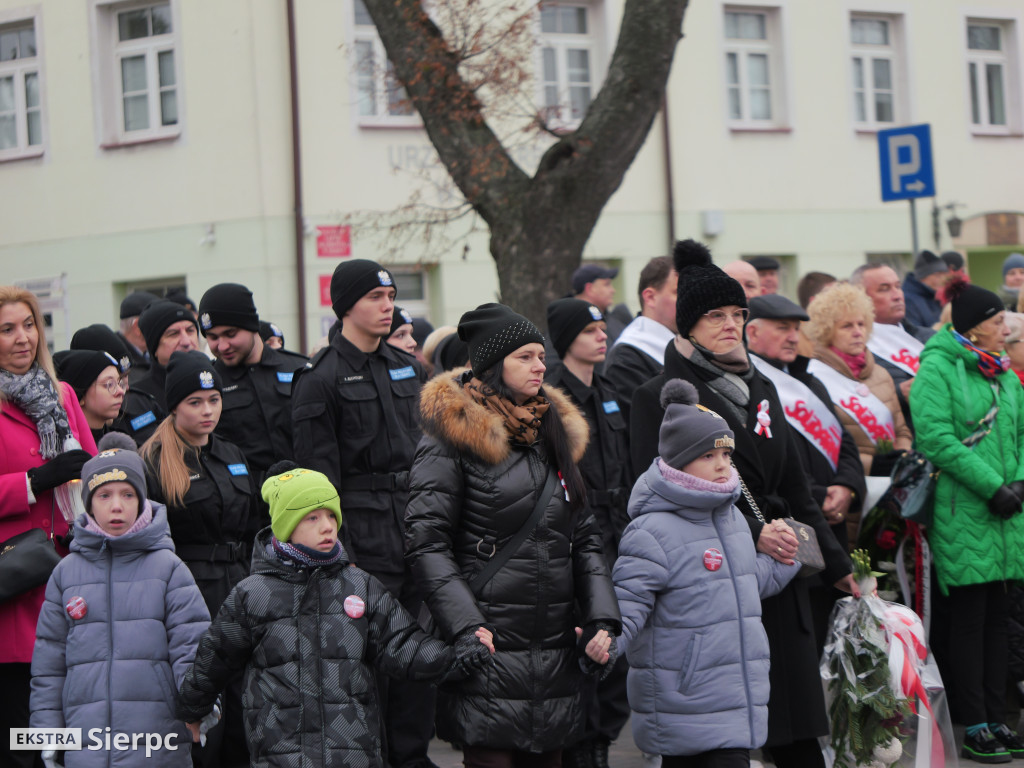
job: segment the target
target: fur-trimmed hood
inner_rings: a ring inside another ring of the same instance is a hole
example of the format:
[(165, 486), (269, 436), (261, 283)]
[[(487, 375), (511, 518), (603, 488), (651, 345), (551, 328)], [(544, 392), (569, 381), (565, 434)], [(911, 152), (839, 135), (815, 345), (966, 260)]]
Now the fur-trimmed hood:
[[(462, 387), (460, 380), (467, 367), (438, 375), (426, 383), (421, 393), (420, 404), (423, 431), (432, 437), (473, 453), (488, 464), (495, 465), (507, 458), (511, 451), (511, 444), (501, 416), (476, 402)], [(564, 425), (573, 460), (577, 463), (584, 454), (589, 438), (589, 427), (584, 417), (563, 391), (546, 383), (540, 391), (558, 411)]]

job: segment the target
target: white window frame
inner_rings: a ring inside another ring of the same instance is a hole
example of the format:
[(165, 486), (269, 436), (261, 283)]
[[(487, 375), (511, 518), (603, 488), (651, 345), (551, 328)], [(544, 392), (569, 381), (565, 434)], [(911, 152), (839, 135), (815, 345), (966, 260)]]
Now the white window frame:
[[(731, 131), (776, 131), (789, 129), (783, 21), (783, 6), (722, 3), (720, 10), (720, 36), (725, 120)], [(757, 119), (750, 117), (748, 69), (747, 60), (751, 54), (768, 56), (768, 86), (771, 115), (770, 119)], [(765, 17), (765, 40), (735, 39), (726, 38), (726, 13), (757, 13)], [(730, 105), (730, 89), (739, 88), (741, 111), (740, 118), (732, 117)], [(729, 55), (737, 55), (739, 83), (734, 85), (730, 81)]]
[[(601, 87), (605, 76), (606, 58), (603, 45), (605, 28), (604, 3), (593, 0), (559, 0), (545, 3), (544, 8), (565, 7), (582, 8), (586, 14), (587, 32), (580, 33), (545, 32), (542, 27), (541, 12), (538, 7), (535, 22), (537, 53), (535, 65), (536, 99), (539, 111), (544, 115), (548, 127), (561, 130), (571, 130), (578, 127)], [(570, 88), (582, 86), (583, 81), (569, 82), (569, 51), (587, 51), (589, 78), (585, 85), (590, 89), (589, 100), (583, 114), (576, 116), (572, 114)], [(546, 79), (544, 60), (546, 48), (552, 50), (556, 60), (556, 77), (552, 82)], [(557, 92), (557, 105), (549, 105), (546, 90), (553, 84)]]
[[(391, 82), (393, 77), (386, 51), (374, 26), (356, 23), (356, 0), (351, 0), (348, 5), (350, 24), (350, 43), (352, 54), (350, 60), (350, 89), (353, 96), (351, 102), (356, 122), (360, 127), (371, 128), (418, 128), (423, 125), (420, 116), (410, 104), (408, 114), (392, 114), (388, 108), (389, 94), (392, 90)], [(360, 44), (371, 45), (374, 66), (372, 74), (374, 93), (375, 114), (363, 115), (359, 113), (359, 103), (361, 98), (360, 83), (362, 75), (360, 71), (359, 52)], [(397, 81), (392, 81), (400, 88)]]
[[(96, 101), (97, 129), (102, 148), (112, 148), (156, 141), (172, 140), (181, 136), (185, 122), (185, 109), (179, 0), (90, 0), (94, 90)], [(145, 55), (146, 63), (149, 129), (125, 130), (121, 64), (122, 58)], [(118, 13), (141, 9), (169, 2), (172, 28), (170, 33), (121, 42), (118, 35)], [(169, 50), (173, 50), (177, 120), (173, 125), (161, 125), (158, 54)]]
[[(1021, 64), (1021, 25), (1019, 16), (981, 17), (974, 15), (964, 15), (963, 32), (966, 118), (972, 134), (996, 136), (1020, 136), (1022, 127)], [(1002, 68), (1005, 124), (991, 124), (985, 70), (988, 64), (999, 64)], [(968, 28), (975, 25), (999, 28), (1001, 51), (988, 51), (969, 48)], [(971, 75), (972, 64), (975, 69), (979, 112), (982, 122), (974, 122), (973, 97), (975, 92), (972, 88)]]
[[(0, 27), (5, 28), (32, 26), (34, 31), (36, 50), (35, 56), (0, 62), (0, 78), (13, 77), (17, 142), (15, 147), (0, 150), (0, 162), (40, 157), (45, 153), (48, 141), (45, 78), (43, 68), (44, 58), (42, 44), (41, 10), (37, 6), (0, 12)], [(39, 98), (40, 128), (40, 144), (28, 144), (27, 114), (29, 110), (26, 104), (25, 76), (36, 74)]]
[[(848, 16), (846, 38), (849, 49), (851, 116), (856, 129), (860, 131), (873, 132), (903, 124), (908, 121), (909, 109), (907, 101), (907, 63), (904, 16), (900, 14), (859, 11), (851, 11)], [(892, 95), (892, 121), (879, 121), (877, 117), (873, 73), (873, 62), (876, 58), (889, 61), (891, 91)], [(886, 46), (852, 42), (852, 28), (854, 20), (882, 21), (888, 25), (889, 42)], [(857, 112), (857, 88), (855, 62), (858, 58), (862, 60), (863, 88), (866, 120), (859, 120)]]

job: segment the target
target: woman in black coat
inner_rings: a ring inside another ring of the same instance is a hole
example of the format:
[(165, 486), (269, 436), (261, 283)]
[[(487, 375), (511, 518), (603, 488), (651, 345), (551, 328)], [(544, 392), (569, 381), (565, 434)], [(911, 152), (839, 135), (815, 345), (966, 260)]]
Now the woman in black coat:
[[(490, 303), (463, 315), (458, 332), (468, 344), (472, 370), (441, 374), (426, 385), (420, 397), (424, 433), (410, 475), (410, 498), (406, 518), (406, 557), (433, 617), (449, 641), (468, 628), (484, 625), (494, 632), (494, 665), (473, 679), (442, 686), (439, 693), (438, 734), (463, 746), (466, 767), (488, 765), (496, 759), (510, 764), (559, 767), (562, 747), (578, 742), (584, 669), (595, 673), (615, 655), (612, 635), (619, 633), (619, 613), (602, 548), (600, 533), (586, 506), (586, 492), (576, 464), (585, 450), (589, 426), (562, 392), (544, 385), (543, 338), (531, 322), (500, 305)], [(497, 573), (474, 594), (468, 584), (528, 521), (550, 474), (560, 475), (531, 534)]]
[[(800, 459), (798, 448), (772, 383), (751, 364), (742, 342), (747, 300), (740, 285), (711, 263), (711, 255), (704, 246), (689, 240), (676, 244), (674, 262), (679, 276), (676, 343), (667, 348), (664, 373), (637, 389), (632, 403), (630, 444), (634, 468), (642, 471), (657, 455), (658, 428), (664, 413), (659, 401), (661, 386), (670, 378), (681, 378), (695, 384), (702, 405), (724, 417), (735, 434), (736, 444), (733, 458), (739, 473), (767, 523), (762, 525), (745, 497), (737, 504), (749, 523), (757, 550), (789, 564), (796, 553), (798, 543), (790, 527), (779, 520), (788, 516), (814, 527), (825, 561), (824, 579), (847, 592), (856, 592), (848, 556), (836, 540), (812, 496)], [(778, 595), (762, 601), (762, 618), (769, 640), (771, 655), (768, 746), (778, 768), (824, 768), (824, 761), (816, 738), (829, 732), (817, 657), (807, 580), (797, 578)]]

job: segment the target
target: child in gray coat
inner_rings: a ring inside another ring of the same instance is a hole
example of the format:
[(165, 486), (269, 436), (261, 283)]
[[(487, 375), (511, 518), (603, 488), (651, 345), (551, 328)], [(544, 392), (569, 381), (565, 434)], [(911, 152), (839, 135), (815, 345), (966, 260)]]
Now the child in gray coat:
[[(209, 612), (189, 570), (175, 554), (163, 506), (147, 500), (143, 461), (133, 450), (103, 450), (82, 467), (82, 496), (87, 512), (76, 519), (71, 554), (59, 563), (49, 579), (38, 623), (33, 657), (30, 706), (32, 727), (82, 729), (82, 749), (65, 751), (66, 768), (94, 766), (191, 766), (190, 751), (192, 739), (183, 721), (175, 716), (176, 691), (195, 655), (201, 635), (209, 624)], [(55, 753), (44, 750), (43, 760), (52, 768)]]
[(761, 621), (761, 599), (777, 593), (797, 574), (800, 564), (786, 565), (756, 552), (749, 528), (735, 503), (741, 492), (739, 478), (730, 460), (735, 438), (724, 418), (698, 404), (694, 385), (676, 378), (667, 382), (661, 395), (666, 412), (659, 433), (659, 456), (637, 481), (627, 507), (631, 520), (621, 540), (613, 578), (622, 616), (621, 648), (625, 648), (630, 667), (627, 686), (635, 742), (645, 753), (663, 755), (662, 768), (736, 768), (749, 766), (749, 750), (762, 746), (767, 736), (769, 646)]

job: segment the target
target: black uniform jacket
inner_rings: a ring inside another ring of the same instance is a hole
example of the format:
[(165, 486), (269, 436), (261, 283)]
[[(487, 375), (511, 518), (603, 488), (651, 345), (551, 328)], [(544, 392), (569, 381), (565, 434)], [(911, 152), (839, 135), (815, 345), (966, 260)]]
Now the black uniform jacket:
[(374, 574), (399, 574), (404, 572), (403, 534), (405, 509), (408, 498), (408, 474), (421, 433), (418, 418), (419, 391), (426, 376), (415, 358), (381, 341), (375, 353), (363, 353), (338, 332), (328, 347), (320, 352), (295, 376), (292, 399), (293, 449), (296, 463), (324, 473), (339, 490), (343, 512), (342, 537), (345, 548), (357, 565)]
[(113, 423), (113, 429), (128, 434), (140, 446), (153, 435), (156, 429), (168, 414), (166, 407), (165, 390), (166, 369), (154, 360), (145, 374), (136, 381), (131, 381), (123, 402), (121, 413)]
[[(622, 414), (627, 426), (630, 422), (630, 411), (633, 398), (636, 389), (662, 372), (663, 366), (648, 354), (630, 344), (622, 343), (611, 347), (604, 368), (603, 375), (615, 390)], [(632, 478), (634, 479), (644, 472), (647, 467), (633, 467)]]
[(605, 554), (611, 565), (617, 556), (618, 542), (629, 520), (626, 509), (631, 487), (630, 479), (627, 425), (623, 417), (616, 393), (607, 379), (595, 373), (591, 387), (585, 384), (561, 363), (548, 368), (544, 381), (562, 389), (587, 420), (589, 428), (589, 441), (586, 451), (578, 465), (588, 490), (588, 502), (601, 530)]

